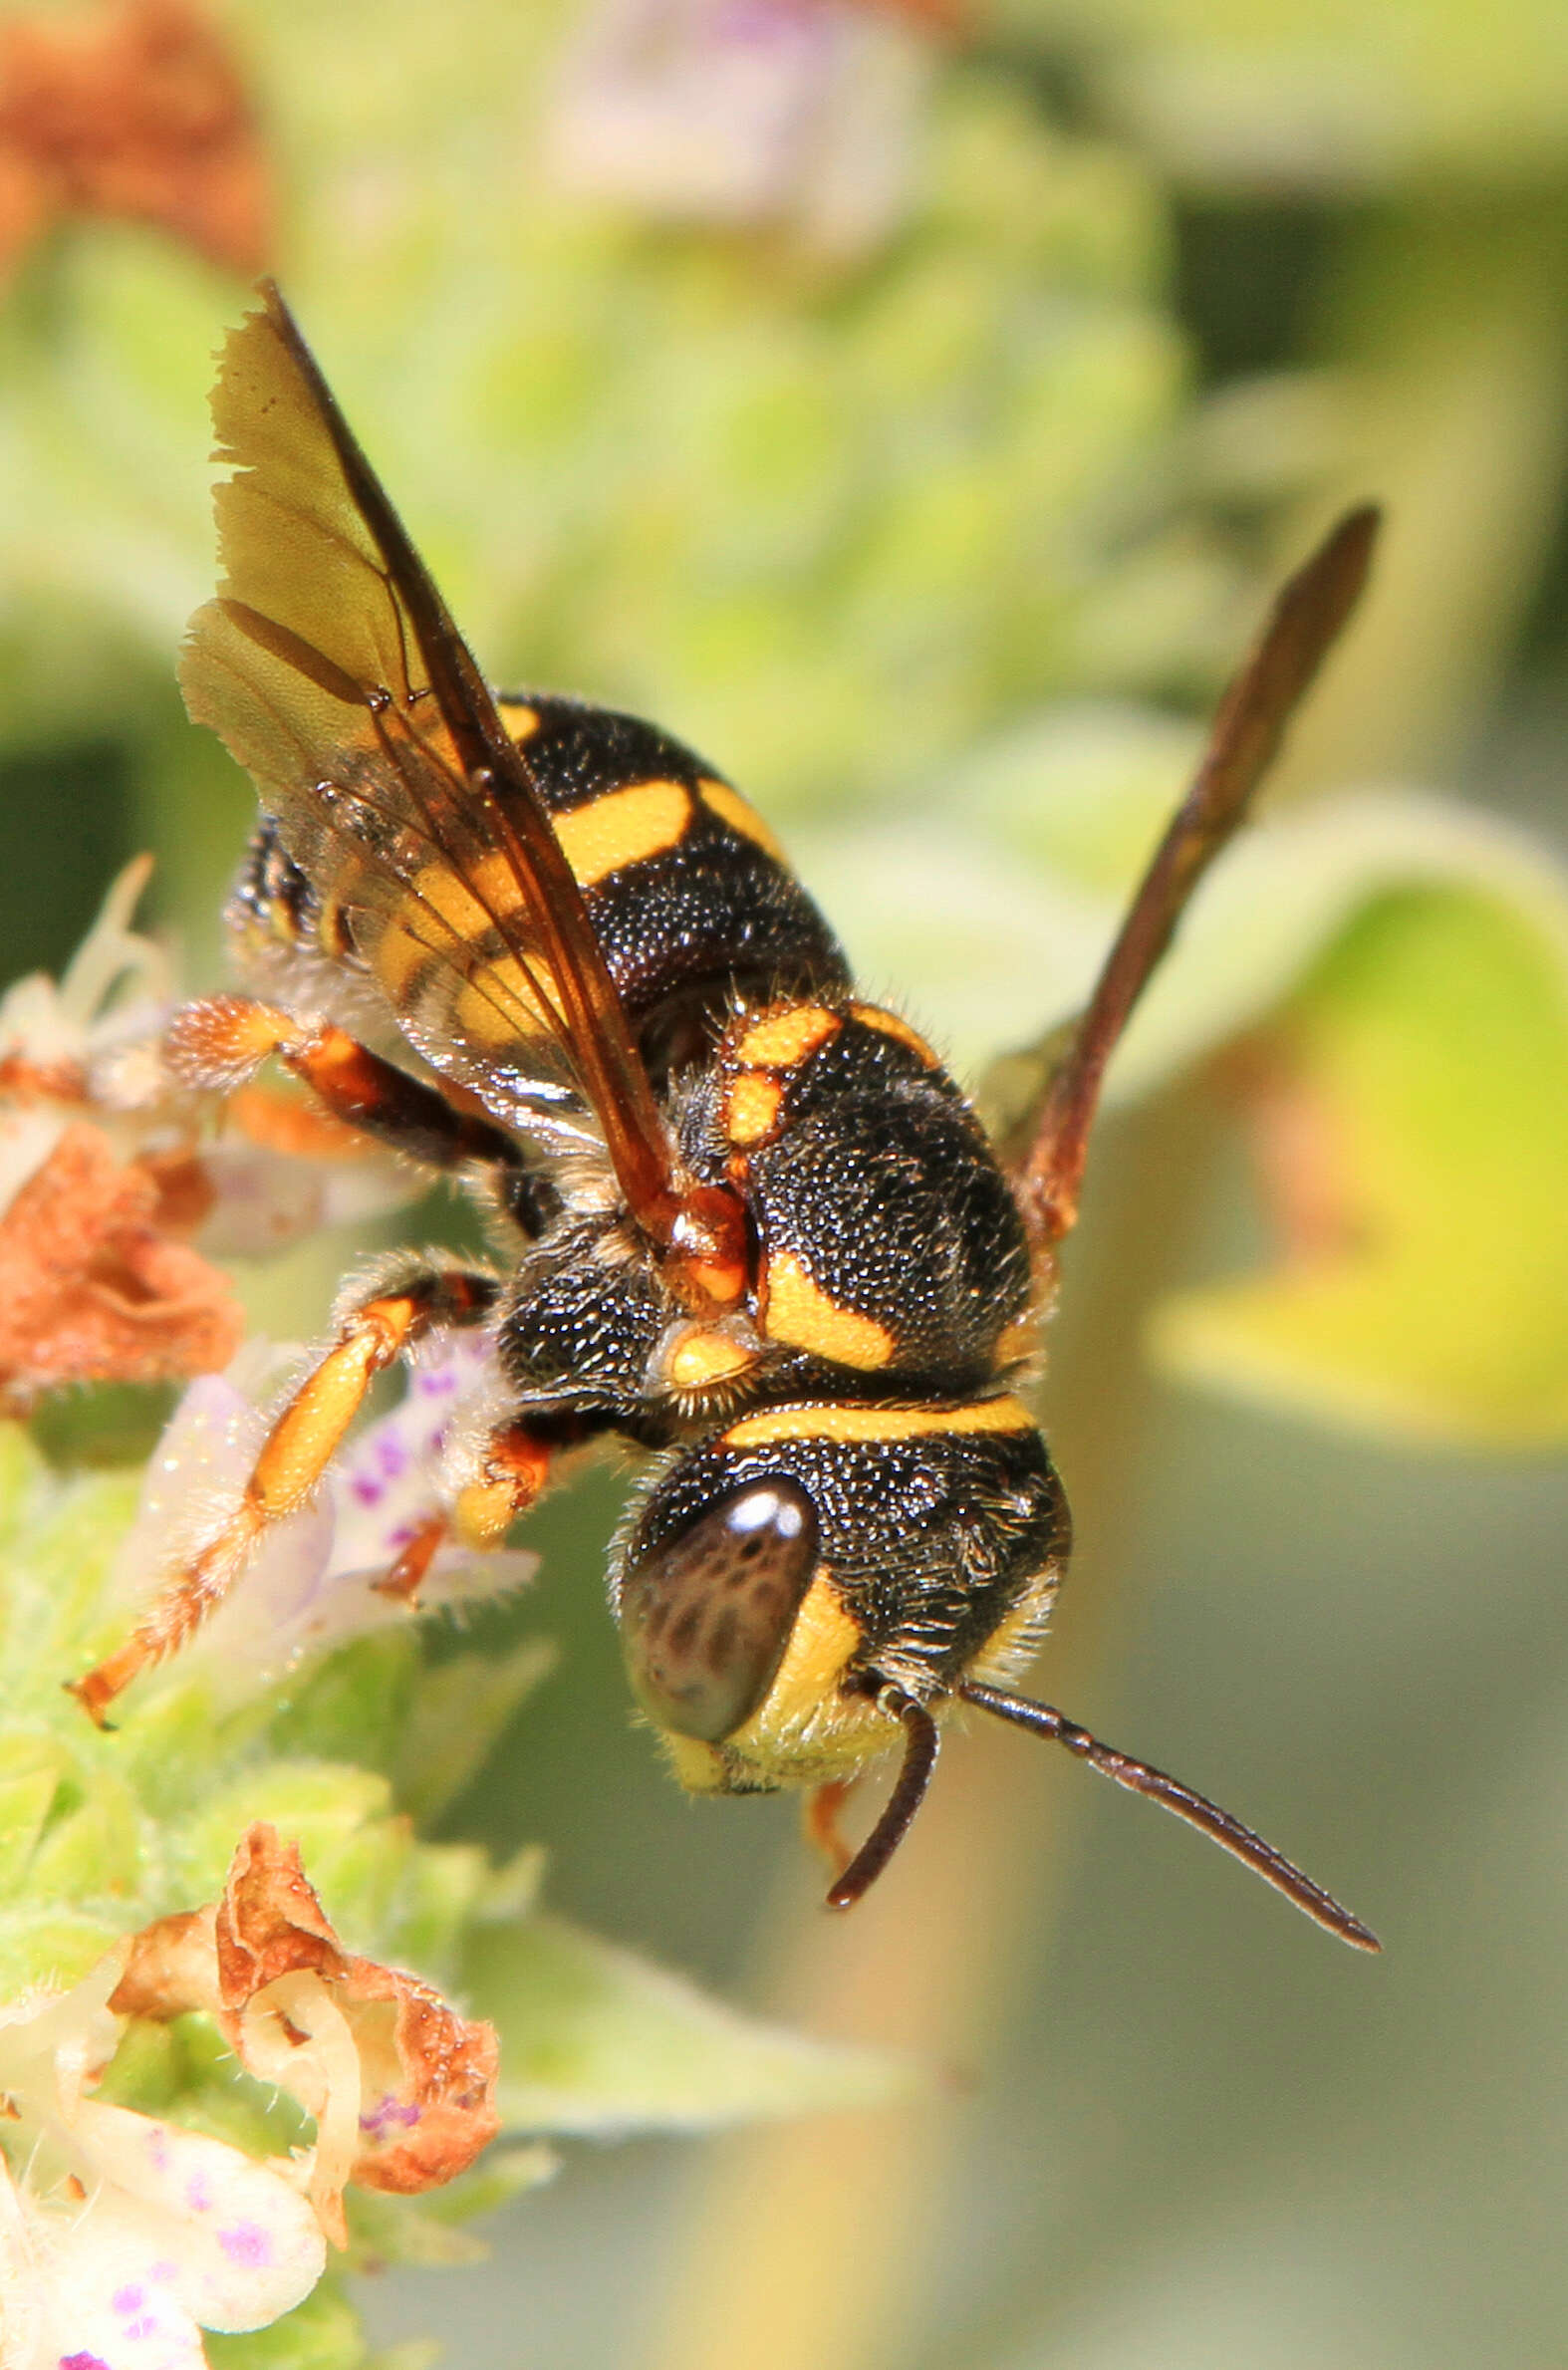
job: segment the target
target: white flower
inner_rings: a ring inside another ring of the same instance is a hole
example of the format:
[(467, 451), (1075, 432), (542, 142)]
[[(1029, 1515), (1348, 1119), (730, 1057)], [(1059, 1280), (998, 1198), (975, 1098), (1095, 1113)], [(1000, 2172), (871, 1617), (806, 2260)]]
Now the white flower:
[(108, 2007), (131, 1954), (128, 1942), (68, 1993), (36, 1995), (0, 2012), (0, 2085), (7, 2113), (0, 2134), (0, 2359), (8, 2370), (198, 2370), (206, 2361), (200, 2330), (240, 2331), (264, 2327), (304, 2299), (325, 2268), (326, 2241), (292, 2161), (257, 2162), (224, 2143), (95, 2099), (88, 2092), (116, 2046), (123, 2020)]
[(896, 227), (909, 205), (917, 135), (933, 66), (931, 44), (909, 22), (846, 0), (599, 0), (565, 61), (546, 136), (552, 165), (564, 185), (661, 216), (725, 226), (789, 225), (818, 249), (853, 257), (875, 246)]
[[(453, 1492), (446, 1468), (453, 1445), (482, 1417), (495, 1389), (491, 1338), (452, 1331), (432, 1338), (411, 1372), (400, 1404), (350, 1443), (313, 1501), (272, 1528), (228, 1598), (172, 1667), (177, 1678), (199, 1668), (207, 1682), (235, 1702), (356, 1635), (409, 1619), (407, 1602), (377, 1589), (406, 1545), (445, 1510)], [(144, 1602), (150, 1586), (215, 1525), (237, 1498), (266, 1429), (256, 1401), (277, 1358), (252, 1344), (225, 1376), (202, 1376), (188, 1388), (148, 1462), (138, 1513), (118, 1558), (113, 1586), (126, 1604)], [(522, 1550), (477, 1554), (446, 1545), (435, 1553), (418, 1591), (417, 1611), (460, 1607), (517, 1588), (533, 1577), (538, 1558)]]

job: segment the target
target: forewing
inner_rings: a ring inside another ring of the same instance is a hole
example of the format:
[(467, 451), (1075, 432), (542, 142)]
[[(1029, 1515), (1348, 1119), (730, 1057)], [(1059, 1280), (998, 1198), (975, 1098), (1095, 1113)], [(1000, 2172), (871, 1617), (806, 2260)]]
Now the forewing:
[(264, 306), (228, 338), (213, 401), (219, 458), (234, 469), (215, 494), (223, 581), (193, 620), (180, 670), (186, 704), (251, 772), (290, 852), (317, 891), (329, 952), (352, 943), (419, 1052), (517, 1127), (534, 1126), (539, 1104), (571, 1097), (604, 1137), (632, 1209), (645, 1218), (669, 1198), (671, 1152), (576, 882), (476, 666), (275, 290), (264, 289)]

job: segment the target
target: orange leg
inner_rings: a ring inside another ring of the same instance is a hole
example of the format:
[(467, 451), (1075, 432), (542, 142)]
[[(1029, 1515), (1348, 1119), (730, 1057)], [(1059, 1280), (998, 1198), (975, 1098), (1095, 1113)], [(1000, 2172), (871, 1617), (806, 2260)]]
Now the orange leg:
[(218, 1604), (245, 1567), (268, 1528), (306, 1503), (328, 1467), (375, 1377), (434, 1324), (480, 1323), (493, 1305), (498, 1287), (488, 1275), (455, 1270), (421, 1270), (396, 1291), (383, 1291), (348, 1313), (335, 1344), (294, 1393), (265, 1441), (238, 1504), (199, 1551), (179, 1570), (124, 1645), (70, 1688), (100, 1726), (109, 1705), (143, 1667), (173, 1653)]
[(437, 1512), (421, 1523), (386, 1574), (371, 1584), (378, 1592), (412, 1607), (437, 1551), (455, 1537), (464, 1546), (485, 1551), (501, 1546), (512, 1521), (532, 1504), (547, 1480), (553, 1451), (521, 1425), (502, 1427), (487, 1438), (479, 1456), (478, 1475), (461, 1490), (454, 1513)]
[(374, 1590), (412, 1609), (417, 1603), (418, 1593), (436, 1553), (449, 1537), (450, 1523), (445, 1513), (436, 1512), (421, 1522), (386, 1573), (371, 1583)]
[(501, 1546), (511, 1522), (534, 1502), (545, 1484), (556, 1448), (546, 1444), (523, 1423), (498, 1428), (483, 1445), (476, 1476), (460, 1491), (451, 1525), (458, 1539), (467, 1548), (488, 1549)]
[(238, 995), (219, 995), (187, 1005), (174, 1016), (163, 1041), (168, 1064), (183, 1082), (195, 1088), (232, 1092), (274, 1055), (312, 1088), (335, 1118), (435, 1169), (454, 1170), (475, 1163), (516, 1170), (518, 1149), (502, 1131), (477, 1113), (458, 1109), (440, 1088), (409, 1076), (331, 1023), (303, 1022), (281, 1009)]
[(803, 1804), (803, 1825), (806, 1839), (828, 1862), (835, 1878), (841, 1877), (854, 1859), (854, 1851), (843, 1835), (839, 1819), (857, 1779), (852, 1778), (827, 1780), (812, 1790)]

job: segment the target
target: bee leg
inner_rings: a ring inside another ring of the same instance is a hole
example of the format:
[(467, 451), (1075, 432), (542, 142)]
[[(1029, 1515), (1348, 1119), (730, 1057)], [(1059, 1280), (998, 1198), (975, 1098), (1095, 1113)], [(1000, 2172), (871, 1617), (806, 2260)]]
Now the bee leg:
[(374, 1591), (412, 1609), (417, 1603), (418, 1593), (436, 1553), (449, 1537), (450, 1523), (444, 1512), (436, 1512), (419, 1523), (389, 1569), (370, 1584)]
[(332, 1023), (300, 1018), (249, 997), (225, 994), (188, 1004), (175, 1015), (164, 1038), (165, 1058), (182, 1083), (200, 1089), (231, 1092), (273, 1055), (311, 1087), (335, 1118), (427, 1166), (449, 1172), (475, 1163), (511, 1171), (521, 1166), (518, 1148), (500, 1128), (475, 1112), (457, 1108), (439, 1087), (409, 1076)]
[(824, 1781), (805, 1797), (803, 1808), (803, 1829), (807, 1842), (827, 1860), (835, 1881), (843, 1875), (853, 1860), (854, 1850), (844, 1836), (838, 1820), (857, 1780), (851, 1777)]
[(436, 1512), (419, 1525), (387, 1572), (371, 1584), (380, 1593), (412, 1607), (437, 1551), (452, 1540), (469, 1549), (485, 1551), (500, 1547), (513, 1520), (528, 1509), (545, 1485), (553, 1457), (564, 1444), (560, 1436), (548, 1444), (523, 1423), (502, 1427), (486, 1437), (477, 1451), (477, 1475), (460, 1489), (453, 1513)]
[(395, 1291), (381, 1290), (342, 1315), (335, 1343), (288, 1400), (258, 1455), (239, 1502), (166, 1587), (124, 1645), (83, 1678), (69, 1687), (100, 1726), (109, 1705), (143, 1667), (174, 1652), (225, 1596), (272, 1525), (299, 1509), (314, 1492), (376, 1376), (433, 1326), (482, 1323), (501, 1289), (495, 1278), (461, 1268), (425, 1268), (407, 1276)]
[(474, 1476), (459, 1491), (450, 1527), (461, 1545), (480, 1551), (501, 1546), (512, 1522), (532, 1504), (546, 1484), (553, 1458), (571, 1441), (558, 1435), (548, 1440), (523, 1421), (495, 1429), (478, 1448)]

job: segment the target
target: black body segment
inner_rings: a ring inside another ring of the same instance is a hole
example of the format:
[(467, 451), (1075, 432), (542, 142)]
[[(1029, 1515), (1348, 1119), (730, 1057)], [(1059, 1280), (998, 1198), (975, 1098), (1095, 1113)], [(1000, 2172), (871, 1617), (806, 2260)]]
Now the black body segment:
[[(708, 1053), (736, 997), (767, 998), (781, 991), (848, 991), (850, 973), (839, 944), (764, 826), (741, 797), (678, 742), (638, 719), (565, 697), (519, 693), (500, 696), (497, 708), (525, 756), (535, 793), (550, 815), (587, 904), (597, 938), (654, 1084)], [(277, 824), (265, 816), (247, 853), (228, 911), (243, 955), (266, 963), (270, 949), (285, 948), (363, 970), (353, 908), (324, 899), (305, 870), (286, 853)], [(499, 966), (507, 948), (494, 927), (473, 937), (481, 958)], [(424, 988), (415, 966), (398, 981), (399, 999), (416, 1008)]]
[(727, 1034), (702, 1120), (706, 1140), (687, 1135), (688, 1156), (743, 1179), (760, 1246), (759, 1323), (767, 1340), (827, 1368), (885, 1378), (890, 1392), (919, 1384), (947, 1397), (985, 1386), (1009, 1360), (1003, 1340), (1028, 1312), (1031, 1288), (1029, 1251), (1018, 1209), (982, 1131), (959, 1088), (908, 1025), (872, 1006), (824, 1000), (778, 1005), (760, 1018), (739, 1016)]

